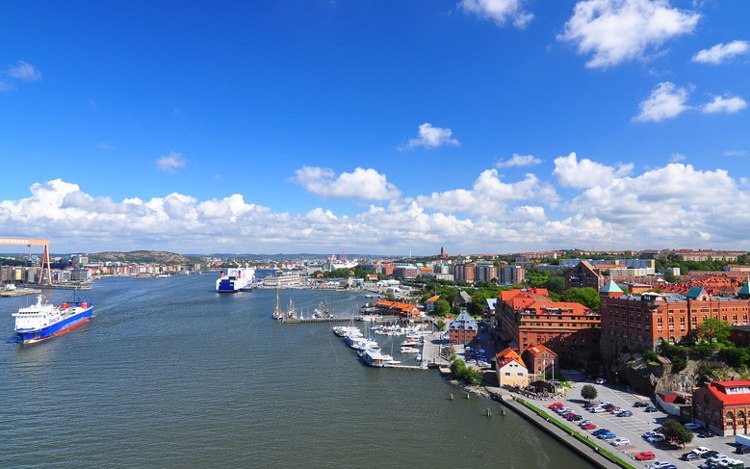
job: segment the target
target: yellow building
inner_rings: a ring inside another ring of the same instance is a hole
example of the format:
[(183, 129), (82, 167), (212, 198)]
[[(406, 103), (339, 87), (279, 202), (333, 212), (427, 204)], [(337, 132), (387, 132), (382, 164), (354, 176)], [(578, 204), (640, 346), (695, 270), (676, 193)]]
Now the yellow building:
[(496, 370), (499, 386), (509, 386), (523, 388), (528, 385), (528, 370), (524, 362), (517, 352), (510, 348), (507, 348), (496, 355)]

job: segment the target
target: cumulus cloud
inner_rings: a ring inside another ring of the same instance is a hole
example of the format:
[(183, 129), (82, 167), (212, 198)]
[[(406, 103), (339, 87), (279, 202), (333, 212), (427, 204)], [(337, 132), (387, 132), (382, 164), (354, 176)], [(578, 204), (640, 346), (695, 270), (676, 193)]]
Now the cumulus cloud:
[(718, 44), (708, 49), (704, 49), (695, 54), (692, 59), (695, 62), (717, 65), (733, 57), (750, 52), (750, 42), (742, 40), (736, 40), (731, 42)]
[(461, 8), (465, 11), (479, 16), (486, 19), (491, 19), (500, 27), (504, 26), (510, 20), (516, 28), (523, 29), (535, 16), (523, 9), (524, 0), (462, 0), (460, 3)]
[(459, 145), (459, 141), (452, 137), (452, 130), (447, 128), (434, 127), (429, 123), (422, 123), (418, 129), (418, 138), (410, 139), (405, 148), (410, 149), (418, 147), (423, 147), (428, 149), (435, 148), (444, 145)]
[[(750, 249), (746, 234), (750, 229), (750, 214), (737, 209), (750, 203), (750, 186), (746, 179), (733, 177), (725, 169), (699, 170), (688, 164), (674, 163), (635, 174), (629, 165), (612, 166), (568, 155), (555, 161), (561, 186), (569, 188), (563, 201), (550, 183), (530, 173), (516, 181), (504, 181), (495, 169), (484, 170), (469, 187), (419, 196), (410, 199), (392, 198), (379, 205), (373, 204), (354, 214), (337, 213), (323, 206), (301, 213), (278, 212), (253, 203), (240, 194), (201, 201), (187, 194), (173, 193), (145, 200), (133, 196), (119, 201), (106, 197), (94, 197), (77, 184), (58, 179), (31, 185), (28, 196), (17, 200), (0, 200), (0, 232), (22, 234), (29, 237), (50, 238), (60, 251), (89, 251), (113, 249), (166, 249), (181, 252), (323, 252), (338, 251), (398, 254), (412, 248), (427, 253), (449, 244), (453, 252), (508, 252), (596, 245), (638, 249), (665, 245), (741, 249)], [(591, 181), (581, 182), (571, 177), (572, 172), (589, 173)]]
[(7, 76), (13, 79), (23, 81), (39, 81), (42, 77), (41, 72), (33, 65), (24, 61), (18, 61), (16, 64), (12, 65), (7, 68)]
[(515, 167), (519, 167), (536, 165), (540, 164), (542, 160), (532, 155), (525, 155), (513, 154), (512, 158), (505, 160), (499, 160), (495, 166), (499, 168)]
[(743, 98), (735, 96), (735, 97), (728, 96), (728, 97), (715, 96), (711, 102), (705, 104), (700, 108), (702, 112), (711, 114), (716, 113), (726, 113), (731, 114), (739, 112), (747, 107), (747, 103)]
[(686, 156), (684, 154), (680, 153), (673, 153), (670, 158), (670, 163), (675, 163), (680, 162), (686, 160)]
[(552, 206), (556, 205), (559, 198), (553, 187), (547, 183), (540, 181), (534, 174), (526, 174), (523, 180), (512, 183), (503, 182), (496, 169), (489, 169), (482, 172), (474, 182), (471, 189), (457, 189), (441, 192), (434, 192), (429, 195), (418, 196), (416, 200), (421, 206), (449, 213), (459, 213), (478, 214), (495, 217), (503, 214), (510, 203), (521, 201), (532, 201), (543, 202)]
[(620, 164), (616, 167), (604, 165), (585, 158), (579, 161), (575, 152), (571, 152), (568, 156), (560, 156), (554, 160), (555, 168), (553, 172), (562, 187), (576, 188), (578, 189), (594, 187), (600, 185), (606, 185), (617, 178), (631, 173), (634, 167), (633, 164)]
[(600, 68), (614, 66), (626, 61), (645, 58), (648, 51), (658, 48), (669, 39), (692, 32), (700, 19), (700, 15), (694, 12), (671, 7), (667, 0), (582, 0), (575, 5), (573, 15), (566, 23), (562, 34), (558, 35), (558, 40), (575, 43), (580, 54), (594, 54), (586, 65), (591, 68)]
[(357, 198), (367, 200), (389, 200), (399, 197), (400, 191), (393, 184), (388, 182), (386, 176), (373, 169), (356, 168), (352, 173), (342, 173), (337, 176), (332, 169), (305, 166), (295, 172), (293, 180), (312, 193), (325, 197), (338, 197)]
[(186, 162), (182, 154), (177, 152), (172, 152), (158, 158), (156, 162), (158, 168), (162, 171), (169, 173), (174, 173), (179, 169), (185, 166)]
[(648, 98), (639, 104), (640, 112), (633, 120), (639, 122), (658, 122), (667, 119), (673, 118), (691, 108), (686, 104), (690, 93), (688, 88), (680, 87), (670, 82), (662, 82), (655, 87)]

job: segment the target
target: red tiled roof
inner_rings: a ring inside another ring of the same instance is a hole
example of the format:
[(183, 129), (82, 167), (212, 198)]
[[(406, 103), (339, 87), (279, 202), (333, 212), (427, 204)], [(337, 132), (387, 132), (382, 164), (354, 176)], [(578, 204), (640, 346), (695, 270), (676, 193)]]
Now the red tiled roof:
[(745, 405), (750, 404), (750, 393), (732, 394), (726, 394), (726, 389), (736, 387), (750, 387), (750, 381), (746, 380), (739, 380), (735, 381), (716, 381), (706, 386), (709, 392), (717, 399), (725, 405)]
[(436, 302), (439, 298), (440, 300), (440, 295), (436, 295), (432, 297), (431, 297), (426, 300), (426, 303)]
[(533, 357), (537, 355), (545, 352), (550, 353), (556, 356), (558, 355), (553, 351), (544, 345), (542, 344), (537, 344), (535, 345), (527, 348), (526, 351)]
[(496, 358), (498, 369), (503, 366), (512, 361), (515, 361), (522, 365), (525, 368), (527, 368), (525, 364), (522, 359), (517, 352), (510, 348), (507, 348), (497, 354), (495, 358)]

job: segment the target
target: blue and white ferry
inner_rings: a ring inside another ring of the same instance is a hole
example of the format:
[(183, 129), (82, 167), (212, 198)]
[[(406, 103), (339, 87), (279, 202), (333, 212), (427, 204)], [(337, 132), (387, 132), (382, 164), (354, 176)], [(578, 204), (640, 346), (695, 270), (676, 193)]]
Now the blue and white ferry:
[(216, 282), (216, 291), (219, 293), (232, 293), (244, 290), (252, 289), (255, 278), (255, 268), (230, 268), (222, 272)]
[(85, 301), (77, 301), (72, 305), (66, 302), (57, 307), (46, 301), (43, 296), (39, 294), (36, 304), (20, 309), (12, 315), (15, 319), (15, 331), (20, 342), (27, 344), (38, 342), (67, 332), (89, 321), (93, 316), (93, 305)]

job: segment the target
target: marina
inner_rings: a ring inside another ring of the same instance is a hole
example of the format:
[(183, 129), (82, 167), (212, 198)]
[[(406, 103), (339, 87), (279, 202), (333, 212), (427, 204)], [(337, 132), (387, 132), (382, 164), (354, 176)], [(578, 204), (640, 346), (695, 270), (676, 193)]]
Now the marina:
[[(6, 338), (0, 345), (0, 394), (3, 398), (3, 418), (0, 427), (0, 467), (70, 466), (85, 467), (352, 467), (386, 467), (407, 465), (496, 467), (499, 459), (514, 467), (583, 468), (589, 463), (509, 411), (508, 416), (486, 419), (485, 408), (500, 405), (479, 399), (447, 399), (455, 389), (437, 373), (415, 373), (415, 361), (378, 369), (367, 366), (332, 332), (330, 323), (311, 323), (292, 328), (269, 318), (277, 299), (273, 289), (219, 296), (212, 291), (216, 276), (184, 276), (165, 279), (105, 278), (88, 294), (97, 306), (97, 319), (58, 338), (33, 345), (18, 345), (13, 338), (13, 312), (26, 303), (26, 298), (3, 298), (0, 324)], [(303, 290), (293, 292), (297, 308), (311, 311), (323, 300), (330, 302), (334, 312), (354, 311), (365, 299), (359, 295)], [(368, 434), (407, 444), (373, 445)], [(53, 291), (49, 300), (57, 305), (67, 298), (65, 291)], [(455, 449), (445, 431), (458, 435), (462, 443)], [(391, 344), (379, 338), (382, 351), (390, 354)], [(368, 432), (362, 433), (362, 422), (367, 422)]]

